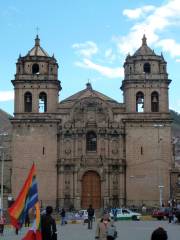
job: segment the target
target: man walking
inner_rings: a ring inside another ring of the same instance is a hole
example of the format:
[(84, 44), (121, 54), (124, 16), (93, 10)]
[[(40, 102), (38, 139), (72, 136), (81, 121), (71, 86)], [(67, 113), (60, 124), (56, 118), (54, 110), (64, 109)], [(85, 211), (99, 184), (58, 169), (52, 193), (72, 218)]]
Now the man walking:
[(63, 207), (60, 214), (61, 216), (61, 225), (65, 225), (65, 211)]
[(93, 210), (92, 205), (89, 205), (89, 208), (87, 209), (88, 215), (88, 229), (92, 229), (92, 225), (94, 214), (94, 208)]
[(42, 236), (42, 240), (57, 240), (57, 236), (56, 223), (54, 219), (51, 215), (53, 211), (53, 208), (51, 206), (47, 206), (46, 209), (46, 213), (41, 216), (41, 228)]

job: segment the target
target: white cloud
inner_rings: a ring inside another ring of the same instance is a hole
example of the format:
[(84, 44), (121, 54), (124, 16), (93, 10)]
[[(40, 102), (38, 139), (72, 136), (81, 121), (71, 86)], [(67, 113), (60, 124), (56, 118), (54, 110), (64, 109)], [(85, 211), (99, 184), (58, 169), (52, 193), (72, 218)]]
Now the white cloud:
[(180, 62), (180, 59), (176, 59), (176, 62)]
[(123, 15), (128, 17), (130, 19), (137, 19), (142, 16), (142, 15), (151, 11), (155, 9), (155, 7), (151, 5), (147, 5), (140, 8), (132, 9), (126, 9), (123, 11)]
[(88, 59), (83, 59), (83, 61), (81, 62), (76, 62), (75, 65), (81, 67), (89, 69), (95, 70), (99, 73), (104, 76), (112, 79), (115, 78), (119, 78), (124, 76), (124, 69), (122, 67), (112, 68), (104, 66), (94, 63), (90, 60)]
[(0, 102), (9, 101), (14, 100), (14, 91), (0, 91)]
[(98, 48), (96, 44), (97, 43), (95, 43), (91, 41), (87, 41), (84, 43), (76, 43), (71, 46), (75, 49), (76, 49), (76, 52), (82, 56), (85, 57), (89, 58), (93, 55), (94, 55), (98, 52)]
[[(123, 72), (124, 72), (123, 68), (119, 67), (117, 68), (113, 68), (98, 64), (94, 63), (94, 61), (90, 60), (92, 57), (93, 56), (99, 52), (97, 45), (93, 42), (92, 41), (88, 41), (84, 43), (77, 43), (72, 46), (80, 56), (81, 57), (83, 57), (81, 61), (81, 58), (80, 60), (75, 62), (75, 65), (82, 68), (90, 69), (94, 70), (104, 76), (108, 78), (118, 78), (123, 76)], [(105, 50), (103, 56), (98, 56), (98, 62), (102, 62), (111, 63), (116, 59), (116, 56), (111, 48)]]
[(116, 59), (116, 55), (114, 54), (112, 49), (110, 48), (106, 50), (105, 53), (105, 58), (109, 60), (111, 62), (112, 62)]
[(163, 51), (165, 52), (169, 52), (172, 57), (175, 57), (180, 56), (180, 44), (176, 43), (174, 39), (164, 39), (160, 41), (156, 44), (161, 47), (162, 47)]
[(135, 23), (130, 30), (129, 34), (125, 36), (115, 37), (113, 38), (116, 42), (119, 50), (121, 54), (133, 53), (135, 49), (139, 46), (140, 46), (140, 37), (141, 39), (144, 33), (145, 33), (147, 37), (148, 41), (148, 44), (157, 44), (160, 38), (159, 34), (164, 30), (170, 26), (175, 25), (180, 25), (180, 7), (179, 0), (173, 0), (169, 1), (165, 4), (159, 7), (154, 8), (151, 13), (144, 19), (143, 17), (142, 22)]

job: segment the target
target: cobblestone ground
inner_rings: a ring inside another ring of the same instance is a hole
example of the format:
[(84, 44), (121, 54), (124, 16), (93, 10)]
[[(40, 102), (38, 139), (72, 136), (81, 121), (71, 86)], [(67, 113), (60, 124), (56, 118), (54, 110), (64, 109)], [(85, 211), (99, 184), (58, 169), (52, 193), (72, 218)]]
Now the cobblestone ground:
[[(115, 223), (117, 227), (118, 232), (118, 236), (117, 240), (150, 240), (150, 237), (153, 230), (158, 227), (161, 226), (167, 231), (168, 235), (168, 240), (176, 240), (180, 239), (180, 225), (178, 224), (170, 224), (166, 221), (138, 221), (140, 222), (132, 221), (121, 221)], [(68, 224), (64, 226), (57, 225), (58, 231), (58, 240), (90, 240), (94, 239), (95, 235), (95, 231), (96, 223), (94, 223), (92, 231), (87, 229), (87, 225), (79, 224)], [(0, 237), (1, 240), (21, 240), (27, 230), (27, 228), (23, 228), (17, 237), (17, 234), (16, 236), (14, 230), (10, 228), (6, 228), (3, 237)]]

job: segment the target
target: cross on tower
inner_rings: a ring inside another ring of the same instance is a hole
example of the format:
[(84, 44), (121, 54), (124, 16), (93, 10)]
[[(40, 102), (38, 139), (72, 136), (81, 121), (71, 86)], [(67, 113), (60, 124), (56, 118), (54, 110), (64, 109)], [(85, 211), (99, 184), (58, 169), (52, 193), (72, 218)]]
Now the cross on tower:
[(37, 36), (39, 33), (40, 27), (39, 29), (38, 25), (36, 28)]

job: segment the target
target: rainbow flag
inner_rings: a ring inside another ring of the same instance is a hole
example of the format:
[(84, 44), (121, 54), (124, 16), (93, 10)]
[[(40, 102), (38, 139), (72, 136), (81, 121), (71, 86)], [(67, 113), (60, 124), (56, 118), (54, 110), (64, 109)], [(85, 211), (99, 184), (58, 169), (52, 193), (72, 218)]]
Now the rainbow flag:
[(36, 214), (36, 218), (32, 225), (32, 226), (28, 231), (22, 240), (42, 240), (42, 238), (40, 228), (40, 210), (39, 203), (37, 203), (35, 204)]
[(28, 176), (16, 200), (13, 204), (8, 210), (10, 217), (11, 224), (16, 228), (19, 229), (21, 228), (25, 221), (25, 219), (30, 209), (34, 207), (35, 208), (36, 218), (35, 223), (32, 230), (33, 230), (33, 234), (38, 237), (34, 238), (24, 238), (24, 240), (31, 240), (36, 239), (40, 240), (41, 239), (40, 226), (40, 209), (38, 199), (38, 193), (36, 177), (35, 165), (33, 164)]

